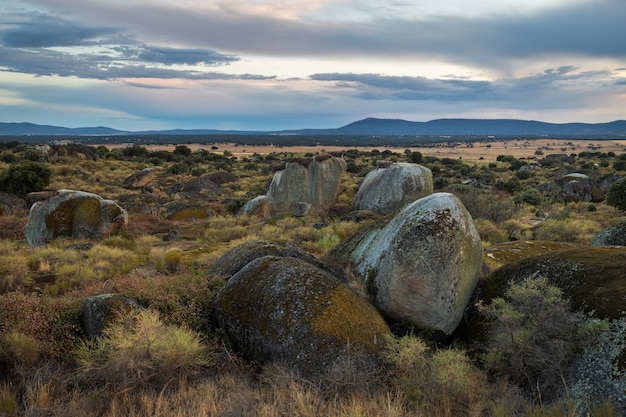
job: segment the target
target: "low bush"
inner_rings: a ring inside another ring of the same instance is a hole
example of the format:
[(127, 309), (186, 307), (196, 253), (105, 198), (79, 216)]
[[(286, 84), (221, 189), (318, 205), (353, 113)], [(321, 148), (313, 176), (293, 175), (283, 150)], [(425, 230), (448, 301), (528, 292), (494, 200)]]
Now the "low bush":
[(109, 386), (116, 392), (131, 390), (148, 386), (163, 388), (169, 384), (173, 385), (182, 384), (188, 378), (210, 363), (208, 354), (198, 335), (190, 330), (177, 326), (165, 325), (155, 311), (143, 310), (134, 315), (123, 318), (106, 328), (103, 337), (95, 340), (87, 340), (78, 346), (77, 357), (80, 366), (79, 377), (86, 383), (102, 387)]
[(528, 278), (520, 284), (511, 283), (503, 298), (495, 298), (488, 306), (479, 302), (478, 307), (488, 324), (487, 337), (484, 343), (481, 359), (482, 363), (491, 374), (508, 380), (523, 389), (525, 393), (534, 399), (548, 404), (563, 397), (569, 397), (568, 381), (570, 368), (577, 355), (586, 342), (584, 329), (586, 322), (583, 316), (572, 311), (568, 302), (563, 298), (561, 289), (549, 284), (546, 278)]

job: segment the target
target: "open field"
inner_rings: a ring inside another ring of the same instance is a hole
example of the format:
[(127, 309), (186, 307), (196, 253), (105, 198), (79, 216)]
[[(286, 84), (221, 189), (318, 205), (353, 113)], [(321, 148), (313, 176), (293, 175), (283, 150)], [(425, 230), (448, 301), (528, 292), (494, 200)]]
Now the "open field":
[[(276, 146), (270, 145), (256, 146), (227, 143), (186, 144), (192, 150), (202, 149), (211, 150), (212, 147), (218, 147), (214, 151), (218, 152), (229, 151), (235, 156), (244, 157), (255, 154), (268, 154), (274, 152), (304, 153), (311, 152), (340, 152), (349, 149), (356, 149), (360, 151), (369, 151), (373, 149), (388, 150), (398, 153), (402, 153), (407, 149), (420, 152), (424, 155), (445, 158), (494, 161), (500, 155), (512, 155), (518, 158), (532, 158), (536, 156), (535, 152), (540, 151), (545, 155), (557, 153), (578, 153), (586, 151), (596, 151), (622, 153), (626, 152), (626, 140), (598, 141), (594, 140), (540, 139), (532, 140), (514, 140), (466, 143), (458, 142), (428, 144), (422, 147), (391, 147), (387, 146), (375, 147), (312, 146)], [(151, 150), (162, 150), (171, 151), (175, 150), (175, 145), (146, 145), (145, 147)]]

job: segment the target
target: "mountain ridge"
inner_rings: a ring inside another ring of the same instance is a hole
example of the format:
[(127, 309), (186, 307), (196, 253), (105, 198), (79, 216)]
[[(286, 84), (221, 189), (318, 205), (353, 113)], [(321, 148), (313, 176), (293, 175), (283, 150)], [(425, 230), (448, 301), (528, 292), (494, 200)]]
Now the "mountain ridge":
[(22, 122), (0, 123), (0, 136), (19, 136), (38, 135), (47, 136), (120, 135), (229, 135), (312, 135), (401, 136), (497, 136), (501, 137), (514, 136), (541, 137), (562, 136), (570, 137), (585, 136), (626, 139), (626, 119), (603, 123), (584, 123), (576, 122), (559, 124), (531, 120), (511, 119), (471, 119), (459, 118), (437, 119), (424, 122), (417, 122), (400, 119), (386, 119), (369, 117), (337, 128), (257, 131), (205, 129), (179, 129), (136, 131), (125, 131), (102, 126), (71, 128)]

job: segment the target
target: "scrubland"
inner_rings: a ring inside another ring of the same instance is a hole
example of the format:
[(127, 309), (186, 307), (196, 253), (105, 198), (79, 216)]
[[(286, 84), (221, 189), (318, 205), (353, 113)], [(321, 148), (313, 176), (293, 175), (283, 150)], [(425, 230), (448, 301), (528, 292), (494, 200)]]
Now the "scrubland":
[[(182, 144), (171, 151), (152, 150), (139, 146), (117, 149), (97, 148), (100, 160), (89, 161), (63, 157), (53, 163), (42, 161), (26, 147), (0, 150), (0, 173), (27, 159), (50, 168), (49, 188), (89, 191), (114, 200), (122, 195), (140, 192), (121, 188), (124, 178), (148, 166), (158, 170), (152, 193), (163, 194), (167, 187), (201, 175), (224, 171), (233, 172), (239, 180), (221, 185), (222, 193), (205, 199), (215, 217), (183, 222), (165, 220), (163, 215), (131, 212), (127, 229), (98, 241), (60, 239), (40, 247), (28, 247), (22, 231), (26, 215), (0, 216), (0, 416), (390, 416), (620, 416), (626, 403), (625, 382), (617, 363), (626, 346), (624, 321), (599, 321), (571, 310), (559, 290), (538, 278), (510, 288), (507, 297), (486, 305), (477, 300), (475, 319), (493, 324), (479, 347), (461, 332), (444, 341), (434, 341), (417, 330), (396, 322), (381, 363), (365, 368), (349, 361), (336, 363), (329, 373), (314, 379), (304, 379), (280, 363), (252, 363), (241, 360), (211, 318), (212, 300), (224, 281), (206, 274), (206, 268), (230, 248), (250, 240), (290, 241), (319, 257), (376, 217), (358, 221), (346, 218), (362, 177), (381, 159), (421, 163), (433, 171), (436, 191), (450, 191), (459, 196), (475, 221), (485, 248), (512, 240), (546, 240), (589, 245), (596, 232), (626, 217), (623, 211), (605, 202), (557, 202), (552, 194), (536, 192), (536, 187), (571, 172), (586, 173), (597, 185), (612, 177), (614, 183), (626, 175), (626, 154), (582, 149), (561, 162), (543, 159), (552, 151), (537, 147), (530, 156), (499, 155), (493, 160), (427, 156), (417, 151), (342, 150), (348, 165), (335, 213), (328, 217), (289, 217), (268, 221), (252, 216), (236, 216), (240, 206), (265, 191), (273, 175), (272, 166), (289, 158), (311, 156), (319, 151), (296, 153), (278, 149), (266, 154), (235, 155), (230, 151), (193, 150)], [(128, 295), (147, 308), (143, 313), (112, 324), (101, 339), (86, 339), (80, 320), (86, 297), (113, 292)], [(612, 382), (598, 385), (573, 358), (582, 356), (607, 359), (596, 369)], [(181, 239), (170, 241), (163, 238), (174, 230)], [(354, 291), (363, 294), (360, 282), (349, 282)], [(493, 269), (501, 265), (485, 256), (485, 263)]]

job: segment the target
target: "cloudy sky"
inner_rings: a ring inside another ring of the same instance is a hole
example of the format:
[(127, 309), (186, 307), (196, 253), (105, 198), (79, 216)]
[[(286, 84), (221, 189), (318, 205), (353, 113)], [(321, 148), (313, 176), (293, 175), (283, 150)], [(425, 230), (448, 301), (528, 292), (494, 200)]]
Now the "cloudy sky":
[(626, 118), (626, 0), (157, 0), (0, 0), (0, 122), (28, 122), (75, 127), (100, 125), (129, 130), (191, 128), (267, 130), (338, 127), (366, 117), (397, 118), (418, 121), (455, 117), (472, 118), (515, 118), (557, 122), (605, 122)]

